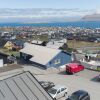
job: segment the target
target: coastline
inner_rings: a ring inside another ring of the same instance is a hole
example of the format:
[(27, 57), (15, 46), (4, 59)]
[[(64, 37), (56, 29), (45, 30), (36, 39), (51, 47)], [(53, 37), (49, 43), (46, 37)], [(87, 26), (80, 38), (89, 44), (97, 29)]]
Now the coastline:
[(0, 23), (0, 27), (21, 27), (22, 25), (22, 27), (26, 26), (35, 27), (75, 27), (88, 28), (100, 28), (100, 20), (99, 22), (97, 21), (75, 21), (71, 22), (51, 22), (37, 23), (33, 23), (35, 22), (30, 23), (24, 22), (25, 23), (20, 22), (22, 23), (18, 22), (12, 22), (10, 23), (11, 22), (7, 23)]

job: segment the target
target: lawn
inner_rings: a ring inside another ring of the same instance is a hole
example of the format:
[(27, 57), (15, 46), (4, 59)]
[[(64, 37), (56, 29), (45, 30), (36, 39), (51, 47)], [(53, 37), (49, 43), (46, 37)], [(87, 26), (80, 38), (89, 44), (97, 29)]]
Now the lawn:
[(79, 41), (72, 40), (68, 40), (67, 44), (69, 48), (75, 48), (73, 49), (84, 47), (98, 47), (94, 49), (100, 50), (100, 43), (91, 42)]
[(19, 57), (20, 55), (21, 54), (17, 51), (10, 51), (4, 48), (0, 48), (0, 52), (1, 52), (8, 55), (14, 55), (15, 57)]
[(33, 37), (34, 41), (35, 40), (48, 41), (48, 36), (46, 35), (36, 35), (34, 36)]

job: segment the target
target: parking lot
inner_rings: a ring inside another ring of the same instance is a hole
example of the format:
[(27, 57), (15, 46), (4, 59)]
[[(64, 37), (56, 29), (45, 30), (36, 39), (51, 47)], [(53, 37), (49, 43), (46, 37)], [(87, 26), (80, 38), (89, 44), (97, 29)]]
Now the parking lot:
[[(66, 72), (61, 72), (57, 74), (58, 73), (53, 74), (35, 75), (36, 78), (40, 81), (50, 81), (55, 83), (56, 84), (64, 85), (65, 86), (69, 88), (69, 90), (68, 95), (69, 95), (73, 92), (79, 90), (85, 90), (90, 94), (91, 100), (100, 100), (99, 97), (100, 99), (100, 82), (99, 82), (94, 78), (100, 74), (100, 72), (98, 72), (90, 70), (85, 69), (85, 70), (80, 72), (73, 75), (67, 75)], [(66, 98), (64, 97), (58, 100), (65, 100), (67, 97)]]

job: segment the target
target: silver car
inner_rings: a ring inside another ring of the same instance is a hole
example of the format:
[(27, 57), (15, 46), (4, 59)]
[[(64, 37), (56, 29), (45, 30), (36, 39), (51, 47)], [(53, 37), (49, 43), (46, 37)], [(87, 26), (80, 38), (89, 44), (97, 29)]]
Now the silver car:
[(69, 89), (64, 86), (59, 85), (55, 85), (55, 86), (48, 90), (48, 92), (53, 98), (55, 100), (62, 97), (67, 95), (68, 90)]

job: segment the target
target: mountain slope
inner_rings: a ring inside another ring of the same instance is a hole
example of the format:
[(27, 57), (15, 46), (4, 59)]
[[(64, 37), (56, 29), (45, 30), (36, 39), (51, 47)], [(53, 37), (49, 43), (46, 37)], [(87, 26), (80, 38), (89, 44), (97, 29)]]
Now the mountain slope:
[(90, 15), (87, 15), (82, 18), (83, 21), (100, 21), (100, 14), (94, 14)]

